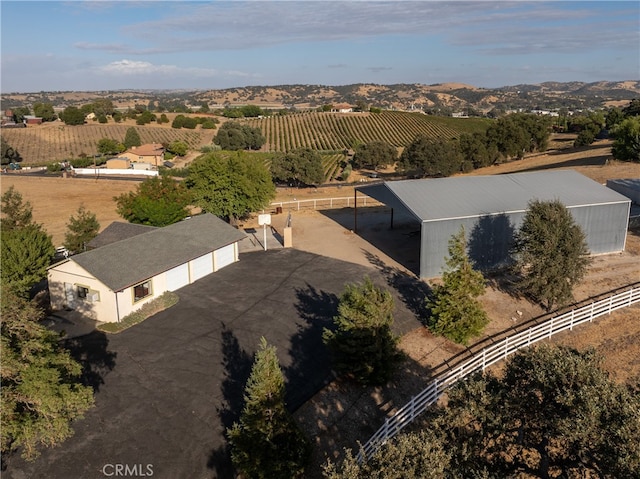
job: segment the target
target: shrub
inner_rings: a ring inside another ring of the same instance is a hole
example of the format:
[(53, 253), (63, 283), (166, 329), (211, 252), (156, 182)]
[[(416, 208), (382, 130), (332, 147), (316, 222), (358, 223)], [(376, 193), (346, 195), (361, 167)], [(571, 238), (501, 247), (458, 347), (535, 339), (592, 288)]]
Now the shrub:
[(145, 304), (138, 310), (122, 318), (120, 322), (112, 323), (105, 323), (98, 326), (98, 330), (111, 333), (117, 333), (129, 328), (164, 310), (169, 308), (178, 303), (179, 297), (176, 293), (168, 291), (160, 296)]

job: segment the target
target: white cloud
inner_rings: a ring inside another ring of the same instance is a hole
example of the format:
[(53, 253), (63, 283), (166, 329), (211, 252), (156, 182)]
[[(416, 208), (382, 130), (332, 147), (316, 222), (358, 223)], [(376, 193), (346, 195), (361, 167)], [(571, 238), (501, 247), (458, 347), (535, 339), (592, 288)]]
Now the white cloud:
[(96, 68), (101, 73), (122, 76), (153, 76), (157, 75), (176, 76), (188, 76), (202, 78), (233, 77), (251, 77), (252, 75), (248, 73), (234, 70), (229, 70), (223, 71), (215, 69), (192, 67), (183, 68), (176, 65), (169, 65), (163, 64), (157, 65), (147, 61), (138, 61), (123, 59)]

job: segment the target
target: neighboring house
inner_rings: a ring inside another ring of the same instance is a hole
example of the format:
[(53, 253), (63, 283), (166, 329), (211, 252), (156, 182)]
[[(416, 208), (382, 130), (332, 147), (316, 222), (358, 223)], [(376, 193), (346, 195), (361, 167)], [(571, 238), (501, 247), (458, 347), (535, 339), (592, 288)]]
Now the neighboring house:
[(133, 163), (146, 163), (156, 167), (161, 166), (164, 161), (164, 155), (165, 151), (162, 144), (157, 144), (145, 144), (137, 147), (133, 147), (125, 152), (119, 155), (119, 158), (128, 158)]
[(341, 104), (333, 105), (332, 112), (344, 113), (348, 113), (353, 112), (353, 108), (351, 105), (344, 103), (345, 104)]
[[(246, 235), (213, 215), (204, 214), (161, 228), (151, 228), (144, 232), (139, 228), (129, 229), (116, 226), (109, 233), (106, 228), (102, 235), (102, 245), (95, 249), (73, 256), (51, 267), (48, 276), (51, 305), (54, 310), (74, 309), (86, 316), (101, 322), (119, 322), (126, 316), (167, 291), (174, 291), (237, 261), (239, 249), (238, 244)], [(124, 239), (109, 242), (119, 235), (128, 236)]]
[(43, 121), (41, 117), (37, 117), (32, 115), (25, 115), (24, 118), (24, 122), (28, 125), (38, 125), (42, 124)]

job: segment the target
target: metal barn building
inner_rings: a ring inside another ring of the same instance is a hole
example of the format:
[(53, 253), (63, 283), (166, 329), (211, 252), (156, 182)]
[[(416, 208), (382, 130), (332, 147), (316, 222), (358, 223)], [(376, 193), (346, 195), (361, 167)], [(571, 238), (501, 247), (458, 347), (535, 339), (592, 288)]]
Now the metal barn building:
[(568, 208), (577, 224), (581, 226), (586, 236), (588, 247), (593, 255), (624, 251), (631, 201), (624, 196), (572, 170), (534, 172), (489, 176), (473, 176), (388, 182), (356, 187), (356, 200), (358, 191), (383, 203), (394, 210), (406, 213), (420, 225), (420, 278), (440, 277), (448, 254), (448, 240), (464, 225), (466, 233), (469, 255), (479, 269), (489, 271), (507, 263), (514, 234), (519, 228), (531, 200), (559, 200)]

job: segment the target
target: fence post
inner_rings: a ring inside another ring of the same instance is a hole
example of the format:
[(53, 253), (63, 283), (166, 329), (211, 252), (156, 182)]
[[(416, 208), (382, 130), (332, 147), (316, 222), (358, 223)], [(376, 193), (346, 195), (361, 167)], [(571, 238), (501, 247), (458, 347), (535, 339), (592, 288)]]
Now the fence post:
[(505, 339), (504, 357), (505, 359), (508, 355), (508, 342), (509, 338), (508, 335)]
[(300, 201), (297, 201), (297, 209), (299, 212), (300, 208)]
[(591, 304), (591, 309), (589, 321), (591, 322), (593, 321), (594, 311), (594, 307), (595, 303), (593, 301)]
[(611, 296), (609, 299), (609, 304), (608, 313), (610, 316), (612, 309), (613, 297), (615, 296)]
[(486, 366), (486, 348), (483, 348), (482, 353), (482, 370), (484, 373)]
[(553, 334), (553, 325), (555, 317), (552, 317), (549, 324), (549, 333), (548, 338), (552, 338), (551, 337)]
[(629, 297), (628, 306), (631, 306), (632, 304), (633, 289), (632, 287), (629, 291)]
[(574, 329), (573, 328), (574, 323), (575, 309), (572, 309), (571, 314), (570, 330)]

